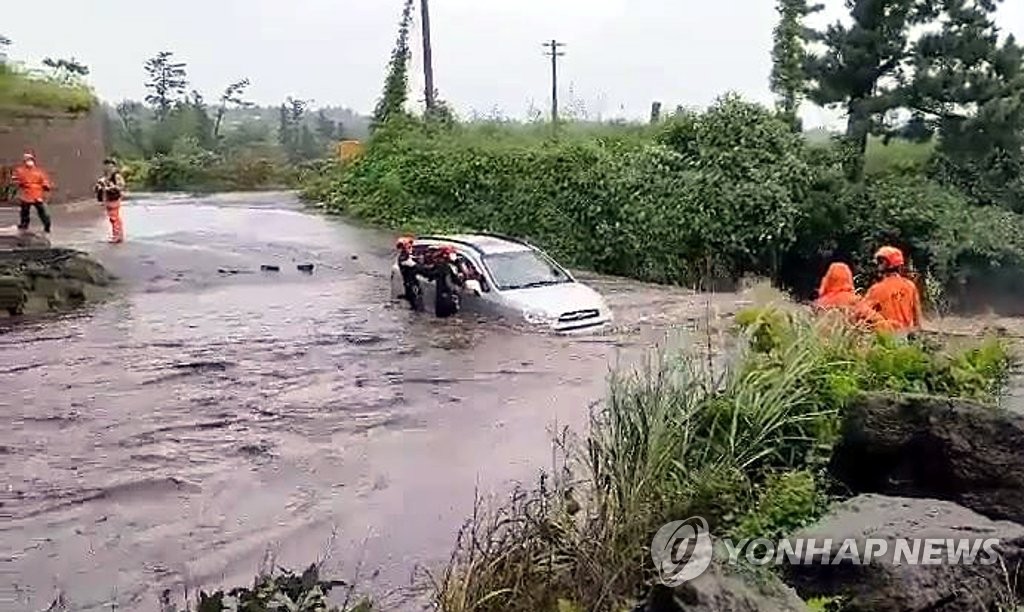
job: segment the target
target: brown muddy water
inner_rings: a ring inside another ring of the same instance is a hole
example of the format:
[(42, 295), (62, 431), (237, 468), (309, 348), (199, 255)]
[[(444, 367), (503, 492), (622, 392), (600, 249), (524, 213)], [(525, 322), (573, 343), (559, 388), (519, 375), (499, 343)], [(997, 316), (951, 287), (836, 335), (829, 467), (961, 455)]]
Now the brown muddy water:
[[(598, 277), (585, 278), (607, 296), (617, 316), (617, 327), (597, 335), (557, 337), (475, 320), (440, 321), (389, 303), (387, 277), (393, 236), (302, 211), (293, 195), (279, 193), (206, 197), (138, 197), (124, 208), (127, 244), (106, 246), (104, 220), (92, 211), (58, 217), (53, 241), (89, 250), (122, 280), (119, 297), (71, 317), (7, 325), (0, 338), (0, 610), (43, 610), (61, 593), (72, 610), (153, 610), (164, 587), (179, 593), (248, 583), (269, 551), (282, 566), (298, 567), (323, 558), (330, 576), (350, 579), (356, 571), (399, 608), (416, 567), (441, 567), (476, 494), (500, 496), (551, 464), (551, 432), (562, 426), (584, 429), (590, 404), (603, 397), (608, 369), (679, 330), (685, 333), (708, 315), (707, 296)], [(735, 307), (735, 295), (713, 297), (711, 311), (726, 315)], [(303, 275), (294, 266), (314, 262), (315, 274)], [(260, 273), (261, 264), (279, 265), (279, 273)]]

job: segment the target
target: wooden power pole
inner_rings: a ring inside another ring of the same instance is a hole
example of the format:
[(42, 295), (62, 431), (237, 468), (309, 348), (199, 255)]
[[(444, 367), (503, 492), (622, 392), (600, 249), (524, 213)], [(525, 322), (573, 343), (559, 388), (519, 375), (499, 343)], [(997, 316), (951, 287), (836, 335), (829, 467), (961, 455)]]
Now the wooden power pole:
[(558, 91), (557, 68), (558, 58), (565, 55), (565, 52), (559, 49), (565, 46), (565, 43), (561, 43), (554, 39), (543, 44), (547, 49), (544, 54), (551, 58), (552, 82), (552, 101), (551, 116), (553, 125), (558, 123)]
[(421, 0), (421, 23), (425, 88), (425, 104), (428, 112), (434, 110), (435, 106), (435, 96), (434, 79), (432, 63), (432, 53), (430, 29), (429, 8), (429, 0)]

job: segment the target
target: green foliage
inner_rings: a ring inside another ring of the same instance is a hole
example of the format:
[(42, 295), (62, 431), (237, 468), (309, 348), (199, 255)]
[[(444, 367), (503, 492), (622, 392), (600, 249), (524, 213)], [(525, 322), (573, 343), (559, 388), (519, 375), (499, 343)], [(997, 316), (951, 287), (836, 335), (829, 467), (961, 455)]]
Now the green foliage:
[(157, 120), (162, 121), (166, 119), (174, 105), (183, 98), (187, 87), (187, 79), (186, 64), (174, 61), (173, 52), (167, 51), (162, 51), (145, 62), (145, 69), (150, 79), (144, 84), (149, 93), (144, 100), (154, 107)]
[[(372, 612), (373, 608), (368, 600), (363, 600), (351, 606), (346, 603), (344, 607), (331, 606), (327, 598), (334, 588), (348, 586), (342, 581), (320, 579), (320, 568), (316, 565), (311, 565), (300, 576), (286, 569), (275, 572), (265, 572), (259, 575), (251, 588), (242, 587), (234, 588), (227, 592), (220, 590), (210, 594), (201, 591), (194, 608), (195, 612), (267, 612), (278, 611), (301, 612)], [(178, 612), (178, 607), (171, 603), (169, 592), (165, 591), (161, 599), (161, 612)], [(188, 602), (183, 612), (193, 611), (192, 603)]]
[(779, 15), (779, 21), (773, 33), (774, 43), (772, 53), (773, 66), (770, 78), (771, 89), (777, 98), (777, 109), (784, 119), (793, 126), (794, 131), (800, 132), (800, 122), (797, 114), (806, 89), (806, 77), (804, 70), (807, 56), (804, 46), (804, 18), (810, 14), (817, 11), (818, 7), (809, 7), (806, 0), (777, 0), (776, 9)]
[(842, 596), (833, 596), (829, 597), (818, 597), (806, 601), (809, 612), (840, 612), (845, 604), (846, 598)]
[(758, 487), (752, 505), (748, 511), (739, 521), (732, 533), (738, 539), (766, 538), (772, 540), (778, 540), (806, 526), (825, 512), (829, 498), (818, 481), (820, 477), (809, 469), (769, 475), (763, 484)]
[(632, 126), (605, 126), (591, 133), (570, 127), (554, 141), (529, 127), (508, 129), (498, 124), (440, 127), (403, 121), (378, 131), (366, 153), (353, 165), (336, 169), (306, 192), (308, 197), (327, 203), (329, 210), (351, 214), (371, 221), (404, 228), (463, 228), (498, 231), (530, 237), (563, 259), (599, 271), (662, 282), (693, 283), (713, 275), (727, 276), (748, 271), (771, 273), (777, 254), (793, 240), (798, 203), (809, 179), (800, 139), (768, 110), (727, 96), (702, 114), (685, 114), (659, 125), (658, 131)]
[[(605, 404), (594, 415), (586, 438), (562, 443), (570, 464), (556, 481), (542, 480), (537, 491), (515, 493), (510, 503), (493, 512), (480, 511), (462, 532), (450, 567), (435, 583), (435, 602), (447, 611), (552, 610), (562, 599), (588, 610), (621, 610), (652, 576), (646, 543), (664, 523), (689, 516), (704, 516), (714, 533), (741, 538), (782, 537), (818, 518), (833, 498), (825, 469), (838, 435), (842, 408), (862, 392), (910, 388), (920, 373), (889, 358), (904, 348), (887, 339), (859, 332), (833, 317), (814, 318), (806, 312), (778, 305), (751, 309), (740, 314), (738, 360), (723, 372), (710, 372), (706, 359), (693, 354), (659, 354), (634, 370), (613, 372)], [(997, 389), (1009, 366), (1005, 349), (985, 342), (963, 347), (929, 344), (913, 345), (929, 365), (928, 390), (968, 396)], [(955, 375), (939, 383), (951, 363), (960, 370), (978, 373), (981, 379)]]
[(96, 99), (92, 89), (80, 81), (69, 81), (56, 75), (49, 75), (36, 71), (27, 71), (7, 63), (0, 62), (0, 110), (28, 110), (39, 109), (52, 112), (77, 114), (87, 112), (95, 106)]
[(382, 95), (375, 108), (370, 129), (375, 130), (385, 125), (388, 121), (406, 116), (404, 107), (407, 100), (409, 84), (408, 72), (411, 55), (409, 43), (409, 36), (412, 23), (413, 7), (413, 0), (404, 0), (402, 15), (399, 25), (399, 30), (389, 65)]
[[(1020, 102), (1024, 87), (1021, 68), (1024, 51), (1011, 37), (1002, 41), (992, 16), (1002, 0), (984, 2), (901, 0), (852, 0), (847, 2), (850, 18), (848, 25), (837, 23), (810, 35), (812, 41), (824, 44), (824, 52), (810, 56), (804, 69), (811, 84), (811, 98), (819, 104), (841, 108), (848, 113), (846, 169), (850, 179), (861, 179), (868, 134), (899, 133), (920, 142), (939, 131), (942, 164), (936, 174), (946, 182), (971, 193), (973, 199), (984, 205), (998, 204), (1021, 210), (1024, 198), (1019, 178), (1024, 162), (1024, 115)], [(887, 124), (895, 110), (909, 111), (913, 118), (903, 126)]]

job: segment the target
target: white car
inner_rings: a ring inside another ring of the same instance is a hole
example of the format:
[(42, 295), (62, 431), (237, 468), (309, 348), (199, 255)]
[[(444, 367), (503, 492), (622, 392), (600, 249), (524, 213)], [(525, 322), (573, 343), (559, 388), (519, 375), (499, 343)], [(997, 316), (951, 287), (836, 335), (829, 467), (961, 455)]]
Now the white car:
[[(413, 247), (414, 258), (420, 259), (428, 249), (446, 245), (454, 248), (460, 261), (479, 279), (479, 288), (472, 282), (462, 291), (462, 310), (525, 323), (558, 332), (589, 330), (601, 327), (613, 320), (612, 312), (601, 295), (591, 288), (577, 281), (572, 274), (539, 249), (521, 240), (493, 234), (468, 234), (447, 236), (425, 236), (416, 238)], [(392, 297), (398, 299), (405, 293), (397, 257), (391, 269)], [(435, 284), (421, 277), (425, 310), (433, 310)]]

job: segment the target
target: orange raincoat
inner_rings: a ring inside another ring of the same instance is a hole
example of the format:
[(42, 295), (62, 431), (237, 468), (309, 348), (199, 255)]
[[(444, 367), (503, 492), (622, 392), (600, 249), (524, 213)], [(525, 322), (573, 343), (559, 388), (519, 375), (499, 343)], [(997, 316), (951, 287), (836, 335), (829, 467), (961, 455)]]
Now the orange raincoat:
[(818, 292), (818, 298), (815, 302), (815, 306), (824, 309), (831, 309), (835, 308), (848, 309), (855, 307), (860, 299), (855, 290), (852, 271), (849, 266), (843, 263), (831, 264), (821, 282)]
[(890, 274), (872, 286), (864, 297), (858, 312), (863, 318), (873, 323), (878, 331), (895, 332), (911, 331), (921, 326), (921, 305), (920, 294), (914, 282), (898, 274)]

